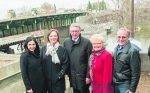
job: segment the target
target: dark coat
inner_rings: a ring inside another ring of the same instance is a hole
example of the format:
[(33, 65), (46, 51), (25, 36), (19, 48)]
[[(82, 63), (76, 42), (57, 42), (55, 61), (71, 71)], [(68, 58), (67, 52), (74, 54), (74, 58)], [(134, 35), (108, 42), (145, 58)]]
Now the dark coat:
[(69, 71), (71, 79), (71, 83), (74, 89), (77, 89), (82, 91), (86, 85), (85, 80), (87, 72), (88, 62), (89, 57), (92, 51), (92, 46), (91, 42), (87, 39), (80, 36), (77, 42), (74, 43), (71, 39), (71, 38), (65, 41), (64, 44), (64, 48), (65, 46), (69, 55), (70, 62), (68, 63), (70, 63), (69, 68), (70, 68)]
[(117, 52), (118, 51), (118, 47), (115, 48), (114, 55), (114, 83), (117, 83), (129, 81), (130, 83), (129, 82), (130, 86), (129, 84), (130, 88), (129, 86), (130, 91), (135, 92), (139, 81), (141, 68), (141, 61), (139, 53), (139, 50), (134, 47), (134, 45), (132, 45), (129, 41), (128, 44), (124, 46), (125, 47), (121, 50), (123, 51)]
[(150, 47), (149, 45), (148, 51), (148, 55), (150, 58)]
[(45, 86), (43, 74), (42, 67), (41, 63), (40, 56), (37, 56), (33, 54), (26, 52), (25, 52), (21, 54), (20, 60), (20, 64), (21, 72), (24, 84), (25, 84), (26, 90), (28, 90), (32, 88), (33, 92), (36, 93), (46, 93), (45, 90)]
[(46, 46), (42, 47), (41, 51), (41, 55), (44, 71), (47, 82), (48, 88), (48, 93), (64, 93), (65, 87), (65, 79), (64, 75), (68, 66), (68, 59), (69, 59), (65, 48), (61, 46), (60, 45), (57, 51), (56, 50), (59, 60), (60, 60), (60, 64), (58, 63), (56, 64), (52, 62), (52, 58), (51, 55), (45, 55), (47, 49)]

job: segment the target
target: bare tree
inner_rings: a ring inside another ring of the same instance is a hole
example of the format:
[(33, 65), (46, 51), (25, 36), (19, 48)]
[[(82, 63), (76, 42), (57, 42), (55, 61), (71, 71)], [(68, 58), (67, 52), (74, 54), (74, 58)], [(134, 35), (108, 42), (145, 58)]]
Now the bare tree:
[(49, 14), (53, 12), (55, 12), (55, 7), (54, 9), (53, 5), (49, 4), (51, 3), (46, 2), (41, 5), (41, 9), (44, 14)]
[(12, 9), (11, 9), (7, 11), (7, 15), (9, 19), (13, 19), (16, 18), (16, 14), (14, 10)]

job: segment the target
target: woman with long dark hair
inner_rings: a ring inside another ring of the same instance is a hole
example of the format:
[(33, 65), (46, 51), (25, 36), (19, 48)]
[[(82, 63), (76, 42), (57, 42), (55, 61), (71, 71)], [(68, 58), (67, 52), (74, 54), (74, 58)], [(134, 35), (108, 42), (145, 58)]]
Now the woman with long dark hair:
[(22, 53), (20, 57), (20, 64), (21, 72), (23, 80), (26, 90), (27, 93), (46, 93), (45, 85), (44, 81), (45, 82), (43, 73), (41, 61), (40, 56), (40, 51), (39, 46), (35, 38), (33, 37), (27, 37), (27, 38), (24, 43), (24, 46), (25, 52)]

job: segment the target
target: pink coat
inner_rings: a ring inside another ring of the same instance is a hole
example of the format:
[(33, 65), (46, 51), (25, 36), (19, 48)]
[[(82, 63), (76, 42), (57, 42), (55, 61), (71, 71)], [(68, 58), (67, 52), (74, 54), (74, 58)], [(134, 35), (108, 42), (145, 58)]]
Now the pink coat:
[(91, 77), (92, 79), (91, 78), (92, 90), (93, 92), (91, 93), (113, 93), (112, 82), (112, 66), (113, 68), (112, 61), (112, 56), (109, 52), (104, 49), (99, 53), (92, 53), (93, 58), (92, 58), (91, 62), (91, 66), (90, 70), (92, 71)]

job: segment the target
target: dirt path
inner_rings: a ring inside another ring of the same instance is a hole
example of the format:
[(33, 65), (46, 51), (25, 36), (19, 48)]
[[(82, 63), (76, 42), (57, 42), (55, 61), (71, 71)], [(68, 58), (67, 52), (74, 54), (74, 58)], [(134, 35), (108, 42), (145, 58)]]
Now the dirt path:
[[(150, 75), (148, 75), (148, 73), (144, 72), (142, 72), (139, 84), (137, 90), (137, 92), (135, 93), (150, 93)], [(149, 74), (150, 74), (150, 73), (149, 73)]]

